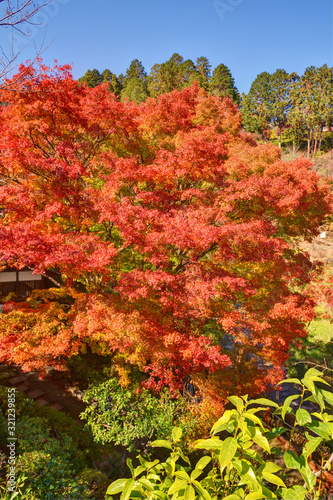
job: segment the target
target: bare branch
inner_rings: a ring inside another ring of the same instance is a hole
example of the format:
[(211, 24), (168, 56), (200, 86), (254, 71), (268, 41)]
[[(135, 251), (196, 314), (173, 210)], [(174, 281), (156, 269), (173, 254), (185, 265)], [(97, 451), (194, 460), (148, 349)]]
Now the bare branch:
[[(51, 0), (48, 0), (40, 5), (32, 0), (20, 0), (16, 2), (16, 7), (13, 6), (12, 0), (0, 0), (0, 5), (2, 8), (3, 14), (0, 13), (0, 27), (11, 27), (16, 29), (27, 36), (28, 36), (25, 32), (17, 27), (26, 24), (31, 24), (36, 25), (40, 24), (32, 21), (33, 16), (43, 7), (49, 4)], [(6, 3), (6, 7), (1, 5), (1, 4)]]
[[(37, 26), (42, 24), (34, 20), (34, 16), (38, 13), (38, 11), (52, 2), (54, 0), (44, 0), (40, 1), (30, 0), (0, 0), (0, 29), (11, 29), (11, 49), (6, 52), (0, 45), (0, 86), (3, 86), (5, 77), (9, 75), (14, 69), (19, 56), (25, 48), (15, 47), (14, 31), (18, 32), (22, 35), (22, 39), (27, 38), (28, 40), (31, 35), (27, 29), (24, 29), (28, 26)], [(45, 32), (44, 34), (43, 41), (39, 49), (36, 48), (36, 54), (34, 61), (39, 58), (45, 49), (44, 46)]]
[[(323, 365), (316, 363), (308, 361), (301, 361), (293, 363), (293, 365), (304, 364), (306, 364), (314, 366), (315, 368), (319, 368), (325, 371), (328, 370), (333, 372), (333, 369), (330, 368), (326, 365), (327, 364)], [(326, 359), (325, 362), (326, 363)]]

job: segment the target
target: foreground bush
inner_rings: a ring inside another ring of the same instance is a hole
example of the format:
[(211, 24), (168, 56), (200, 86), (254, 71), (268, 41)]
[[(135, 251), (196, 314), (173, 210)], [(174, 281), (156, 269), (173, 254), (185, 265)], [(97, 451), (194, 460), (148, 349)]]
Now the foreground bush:
[(48, 407), (42, 407), (17, 390), (15, 396), (16, 422), (15, 435), (17, 439), (16, 446), (16, 497), (7, 491), (8, 455), (7, 442), (7, 422), (6, 418), (7, 406), (7, 387), (0, 387), (0, 453), (3, 449), (3, 465), (0, 469), (0, 500), (9, 500), (16, 498), (22, 500), (47, 500), (70, 499), (81, 500), (88, 497), (85, 492), (90, 488), (89, 482), (81, 474), (100, 452), (95, 444), (89, 431), (81, 428), (72, 417)]
[(128, 389), (121, 386), (115, 377), (103, 383), (95, 386), (87, 390), (83, 399), (88, 405), (85, 412), (81, 414), (81, 418), (87, 421), (86, 425), (92, 432), (95, 442), (103, 445), (108, 443), (116, 445), (121, 452), (120, 475), (125, 471), (126, 458), (133, 452), (141, 452), (148, 453), (147, 445), (152, 439), (171, 438), (173, 426), (180, 424), (186, 438), (195, 424), (195, 420), (188, 411), (188, 403), (184, 398), (172, 399), (168, 391), (161, 391), (159, 396), (151, 394), (144, 388), (140, 394), (134, 394)]
[[(248, 400), (248, 396), (240, 397), (231, 395), (228, 399), (234, 408), (225, 411), (223, 415), (213, 426), (210, 439), (201, 439), (196, 442), (195, 448), (206, 452), (193, 467), (188, 457), (184, 455), (179, 444), (182, 434), (180, 427), (174, 427), (172, 434), (172, 442), (163, 440), (153, 441), (152, 446), (169, 450), (169, 457), (163, 462), (156, 460), (150, 462), (139, 455), (140, 464), (135, 467), (130, 460), (127, 461), (132, 477), (119, 479), (109, 486), (107, 493), (109, 498), (124, 500), (132, 499), (169, 500), (257, 500), (279, 498), (286, 500), (296, 500), (327, 498), (325, 491), (330, 484), (332, 477), (328, 472), (331, 467), (332, 455), (328, 460), (325, 446), (333, 439), (333, 416), (327, 413), (326, 407), (333, 404), (332, 392), (319, 388), (314, 382), (326, 383), (317, 369), (309, 369), (301, 381), (297, 379), (286, 379), (297, 384), (302, 388), (301, 395), (290, 395), (281, 407), (267, 399)], [(266, 406), (274, 409), (274, 414), (286, 419), (286, 414), (293, 414), (293, 425), (290, 432), (287, 448), (283, 455), (283, 467), (268, 458), (283, 453), (271, 445), (272, 441), (282, 435), (286, 435), (288, 428), (279, 426), (269, 429), (260, 416)], [(292, 444), (297, 426), (304, 429), (307, 440), (298, 454)], [(289, 477), (292, 470), (297, 471), (302, 484), (290, 486)], [(301, 407), (304, 401), (314, 402), (318, 407), (318, 411), (311, 413)], [(316, 473), (310, 457), (315, 452), (322, 458), (319, 469)], [(295, 414), (290, 407), (290, 403), (300, 397), (300, 402)]]

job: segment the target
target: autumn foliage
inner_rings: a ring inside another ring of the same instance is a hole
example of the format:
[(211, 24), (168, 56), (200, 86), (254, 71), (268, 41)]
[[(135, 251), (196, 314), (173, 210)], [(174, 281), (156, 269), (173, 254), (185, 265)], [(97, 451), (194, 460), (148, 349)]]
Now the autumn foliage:
[(59, 286), (47, 291), (35, 291), (25, 302), (15, 303), (0, 318), (0, 360), (43, 371), (46, 365), (62, 367), (69, 358), (89, 346), (95, 352), (113, 355), (114, 363), (125, 378), (129, 366), (137, 366), (145, 375), (145, 386), (158, 389), (166, 385), (176, 392), (190, 376), (207, 402), (222, 400), (226, 391), (259, 392), (279, 376), (291, 342), (305, 336), (304, 323), (313, 317), (313, 301), (301, 291), (309, 279), (309, 259), (295, 248), (294, 241), (301, 237), (311, 239), (331, 205), (328, 191), (305, 158), (286, 163), (281, 161), (278, 149), (270, 144), (259, 145), (242, 130), (239, 110), (230, 100), (208, 95), (196, 86), (166, 94), (137, 105), (132, 102), (120, 102), (109, 92), (107, 83), (91, 89), (72, 80), (69, 67), (41, 68), (37, 70), (22, 67), (18, 91), (3, 91), (1, 95), (0, 129), (0, 261), (15, 268), (30, 267), (36, 272), (52, 276)]

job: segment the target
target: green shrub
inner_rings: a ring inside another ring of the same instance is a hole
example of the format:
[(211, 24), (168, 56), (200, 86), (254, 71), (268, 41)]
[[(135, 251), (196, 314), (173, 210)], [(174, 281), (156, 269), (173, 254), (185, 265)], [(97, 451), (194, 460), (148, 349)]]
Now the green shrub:
[[(38, 403), (29, 398), (23, 392), (15, 391), (15, 401), (16, 421), (17, 425), (21, 422), (22, 418), (31, 417), (35, 417), (42, 418), (53, 432), (61, 436), (66, 435), (71, 437), (74, 443), (80, 450), (86, 454), (90, 462), (100, 455), (100, 448), (94, 443), (91, 431), (87, 428), (85, 429), (77, 424), (76, 420), (69, 416), (50, 407), (46, 406), (41, 407)], [(7, 387), (0, 386), (0, 408), (5, 416), (7, 411)]]
[[(16, 425), (15, 434), (17, 438), (16, 457), (16, 477), (24, 475), (28, 478), (21, 487), (22, 498), (43, 500), (63, 498), (82, 498), (85, 488), (75, 476), (86, 466), (84, 454), (77, 446), (70, 437), (64, 433), (55, 435), (53, 430), (49, 426), (47, 420), (37, 417), (21, 416)], [(7, 482), (4, 475), (3, 483)]]
[(4, 445), (6, 444), (7, 436), (7, 422), (4, 416), (2, 409), (0, 407), (0, 445)]
[(42, 500), (71, 499), (81, 500), (85, 495), (84, 493), (86, 489), (76, 476), (76, 471), (71, 460), (71, 456), (66, 453), (55, 455), (46, 450), (26, 452), (19, 456), (17, 460), (17, 473), (22, 473), (29, 477), (23, 492), (31, 499)]
[(79, 480), (86, 488), (86, 493), (90, 498), (99, 499), (104, 499), (108, 485), (109, 481), (108, 477), (100, 471), (95, 469), (87, 468), (80, 472), (79, 476)]
[(18, 439), (18, 446), (17, 450), (19, 454), (36, 450), (36, 451), (40, 450), (44, 448), (45, 444), (50, 437), (50, 431), (43, 420), (38, 417), (25, 417), (17, 422), (15, 434)]
[[(302, 447), (300, 456), (288, 447), (283, 456), (284, 466), (280, 466), (266, 458), (279, 450), (272, 448), (269, 442), (287, 431), (286, 427), (276, 427), (269, 430), (259, 416), (265, 406), (274, 408), (274, 413), (280, 415), (284, 420), (286, 413), (293, 413), (289, 405), (300, 395), (289, 396), (281, 407), (267, 399), (248, 400), (248, 396), (232, 396), (228, 398), (234, 409), (226, 410), (223, 415), (213, 426), (210, 438), (198, 440), (194, 448), (204, 451), (205, 455), (200, 458), (194, 467), (179, 445), (183, 433), (180, 427), (173, 428), (171, 441), (159, 440), (153, 442), (151, 446), (166, 448), (170, 454), (164, 462), (157, 460), (149, 461), (139, 455), (140, 464), (134, 468), (131, 460), (126, 460), (131, 473), (131, 478), (122, 478), (112, 482), (107, 491), (107, 498), (126, 500), (130, 499), (191, 500), (201, 499), (208, 500), (257, 500), (279, 498), (286, 500), (303, 500), (310, 497), (319, 499), (323, 485), (309, 467), (309, 456), (318, 449), (322, 458), (321, 468), (330, 468), (330, 462), (326, 461), (323, 447), (325, 442), (333, 439), (333, 416), (325, 412), (325, 406), (333, 404), (332, 392), (317, 388), (315, 381), (323, 382), (320, 371), (311, 368), (302, 380), (288, 379), (286, 381), (298, 384), (302, 389), (300, 405), (294, 415), (294, 424), (289, 439), (291, 443), (298, 425), (305, 429), (307, 441)], [(298, 485), (288, 486), (288, 473), (295, 469), (300, 476), (304, 486)], [(312, 401), (318, 405), (319, 411), (312, 414), (301, 408), (303, 401)]]
[(323, 132), (321, 148), (322, 151), (328, 151), (332, 149), (333, 147), (333, 132)]
[(98, 386), (94, 386), (85, 392), (84, 401), (90, 403), (85, 412), (81, 414), (81, 418), (87, 420), (87, 424), (91, 430), (97, 443), (111, 443), (121, 446), (131, 452), (143, 448), (152, 437), (170, 437), (175, 420), (180, 416), (186, 404), (184, 400), (172, 400), (168, 392), (163, 392), (158, 396), (150, 394), (146, 389), (139, 394), (132, 394), (130, 390), (121, 387), (116, 379), (110, 379)]
[[(51, 408), (41, 406), (17, 391), (15, 395), (16, 423), (15, 434), (17, 438), (16, 459), (16, 477), (18, 478), (17, 489), (20, 499), (35, 500), (81, 499), (86, 498), (87, 485), (78, 477), (79, 472), (85, 468), (97, 454), (98, 450), (92, 439), (92, 435), (77, 424), (75, 420), (68, 416)], [(5, 433), (7, 424), (4, 416), (7, 410), (7, 387), (0, 387), (0, 431)], [(5, 465), (0, 482), (0, 489), (6, 490)], [(11, 499), (10, 494), (5, 493), (0, 499)], [(6, 443), (2, 443), (4, 451), (6, 452)]]

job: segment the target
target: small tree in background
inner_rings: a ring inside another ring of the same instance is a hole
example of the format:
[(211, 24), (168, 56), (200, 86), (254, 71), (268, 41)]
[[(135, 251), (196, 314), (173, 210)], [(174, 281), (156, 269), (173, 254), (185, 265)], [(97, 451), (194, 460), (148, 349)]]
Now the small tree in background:
[(239, 104), (240, 100), (240, 96), (238, 90), (235, 85), (235, 82), (228, 67), (223, 64), (220, 64), (215, 68), (209, 81), (209, 91), (212, 95), (222, 97), (220, 98), (229, 97), (234, 103)]
[(270, 76), (266, 71), (257, 76), (252, 84), (249, 92), (247, 95), (243, 94), (241, 104), (242, 120), (245, 127), (249, 132), (258, 132), (264, 136), (266, 143), (267, 139), (267, 132), (268, 126), (271, 120), (270, 99)]

